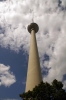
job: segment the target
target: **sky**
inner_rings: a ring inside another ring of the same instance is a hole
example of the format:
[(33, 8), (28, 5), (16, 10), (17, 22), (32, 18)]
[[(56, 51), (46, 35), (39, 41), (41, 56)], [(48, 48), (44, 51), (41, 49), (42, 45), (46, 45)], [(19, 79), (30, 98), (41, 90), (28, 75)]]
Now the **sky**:
[(57, 79), (58, 81), (62, 81), (63, 85), (64, 84), (63, 88), (66, 89), (66, 0), (0, 0), (0, 100), (21, 100), (21, 97), (20, 99), (19, 94), (23, 93), (25, 90), (26, 79), (28, 63), (29, 52), (30, 44), (30, 35), (27, 30), (27, 26), (33, 21), (37, 23), (39, 27), (39, 30), (37, 34), (36, 35), (38, 49), (40, 61), (41, 70), (42, 74), (43, 81), (46, 82), (46, 81), (50, 83), (54, 80), (52, 79)]

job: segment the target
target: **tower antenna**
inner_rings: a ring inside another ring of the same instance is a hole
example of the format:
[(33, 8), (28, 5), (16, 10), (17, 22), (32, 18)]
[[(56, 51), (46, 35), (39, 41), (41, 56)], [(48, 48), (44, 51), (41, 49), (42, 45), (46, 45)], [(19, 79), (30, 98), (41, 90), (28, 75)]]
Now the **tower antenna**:
[(32, 22), (34, 22), (34, 12), (33, 10)]

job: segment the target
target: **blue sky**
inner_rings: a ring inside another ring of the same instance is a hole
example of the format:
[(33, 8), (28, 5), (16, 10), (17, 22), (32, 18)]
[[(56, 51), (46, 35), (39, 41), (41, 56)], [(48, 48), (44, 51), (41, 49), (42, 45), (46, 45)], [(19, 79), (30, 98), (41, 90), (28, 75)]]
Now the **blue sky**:
[(25, 91), (25, 87), (27, 71), (28, 59), (30, 43), (30, 35), (27, 30), (27, 26), (32, 22), (32, 20), (37, 23), (39, 27), (39, 31), (36, 35), (37, 43), (39, 54), (41, 69), (43, 80), (45, 83), (46, 81), (50, 83), (56, 78), (58, 80), (63, 82), (64, 86), (63, 88), (66, 89), (66, 0), (0, 0), (0, 100), (21, 100), (21, 97), (20, 99), (19, 94)]
[(2, 99), (9, 98), (19, 98), (19, 94), (23, 92), (24, 92), (25, 87), (25, 83), (27, 70), (27, 65), (26, 67), (27, 63), (27, 59), (28, 61), (27, 56), (26, 52), (24, 55), (24, 51), (20, 51), (19, 53), (14, 52), (9, 49), (5, 49), (0, 47), (0, 63), (6, 65), (4, 66), (9, 66), (7, 65), (11, 66), (10, 69), (11, 73), (12, 71), (16, 77), (16, 83), (15, 83), (12, 85), (8, 87), (1, 86), (0, 89), (0, 98), (4, 98)]

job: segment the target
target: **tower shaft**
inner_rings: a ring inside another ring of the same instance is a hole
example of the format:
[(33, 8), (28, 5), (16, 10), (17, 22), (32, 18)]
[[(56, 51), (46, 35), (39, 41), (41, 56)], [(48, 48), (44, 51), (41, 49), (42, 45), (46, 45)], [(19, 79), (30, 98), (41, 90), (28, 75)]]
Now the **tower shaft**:
[(38, 52), (37, 46), (36, 37), (35, 30), (33, 29), (31, 30), (31, 34), (30, 47), (29, 56), (28, 69), (27, 74), (26, 87), (26, 91), (25, 89), (26, 92), (30, 90), (31, 90), (42, 81), (42, 79), (40, 67), (39, 57)]

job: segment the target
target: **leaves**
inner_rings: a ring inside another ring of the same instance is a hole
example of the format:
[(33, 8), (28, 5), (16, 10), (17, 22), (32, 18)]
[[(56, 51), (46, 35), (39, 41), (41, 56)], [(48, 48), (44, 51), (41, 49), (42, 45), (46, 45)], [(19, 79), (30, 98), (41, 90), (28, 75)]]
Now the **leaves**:
[(58, 82), (55, 78), (55, 80), (53, 80), (52, 84), (57, 90), (62, 89), (63, 85), (59, 80)]
[(46, 83), (41, 82), (37, 87), (36, 85), (34, 89), (33, 87), (33, 91), (29, 91), (25, 93), (21, 94), (20, 95), (21, 98), (23, 98), (23, 100), (28, 100), (30, 97), (30, 100), (66, 100), (66, 93), (64, 89), (62, 89), (63, 85), (62, 82), (58, 81), (56, 79), (54, 80), (53, 81), (51, 86), (49, 83), (45, 82)]

